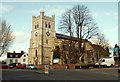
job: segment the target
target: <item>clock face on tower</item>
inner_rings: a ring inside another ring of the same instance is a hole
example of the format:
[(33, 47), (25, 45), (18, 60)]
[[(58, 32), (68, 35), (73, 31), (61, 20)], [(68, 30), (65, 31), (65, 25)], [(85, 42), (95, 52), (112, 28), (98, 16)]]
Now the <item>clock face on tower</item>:
[(48, 30), (46, 33), (47, 36), (50, 36), (50, 32)]
[(37, 36), (37, 32), (35, 32), (35, 36)]

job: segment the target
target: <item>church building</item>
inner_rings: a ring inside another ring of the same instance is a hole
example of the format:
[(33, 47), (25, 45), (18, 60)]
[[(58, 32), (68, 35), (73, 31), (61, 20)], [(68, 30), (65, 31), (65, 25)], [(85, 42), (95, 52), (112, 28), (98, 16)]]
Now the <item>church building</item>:
[[(33, 16), (32, 19), (32, 28), (30, 42), (30, 46), (28, 54), (28, 63), (31, 64), (39, 65), (42, 64), (51, 64), (52, 66), (53, 62), (53, 51), (57, 45), (59, 46), (62, 42), (64, 40), (69, 40), (69, 37), (65, 35), (59, 34), (55, 32), (55, 16), (50, 17), (46, 16), (45, 17), (43, 10), (42, 12), (41, 10), (40, 15), (36, 16)], [(90, 51), (91, 49), (95, 51), (95, 49), (92, 44), (88, 44), (88, 46), (87, 46)], [(62, 64), (61, 62), (58, 64)], [(95, 59), (94, 59), (94, 60), (98, 61)], [(98, 56), (93, 56), (96, 57)], [(101, 52), (100, 50), (99, 52)], [(93, 57), (92, 55), (91, 57)]]

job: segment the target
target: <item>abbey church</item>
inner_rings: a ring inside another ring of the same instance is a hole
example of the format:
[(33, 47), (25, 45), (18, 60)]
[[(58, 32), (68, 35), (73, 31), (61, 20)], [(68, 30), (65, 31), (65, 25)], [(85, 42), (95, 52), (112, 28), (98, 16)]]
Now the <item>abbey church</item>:
[[(39, 65), (42, 64), (53, 64), (53, 50), (54, 50), (56, 45), (60, 45), (63, 40), (68, 40), (69, 38), (70, 37), (60, 34), (56, 33), (55, 30), (55, 16), (50, 16), (52, 17), (45, 16), (43, 11), (42, 10), (38, 16), (33, 16), (32, 19), (32, 29), (31, 33), (30, 44), (28, 56), (28, 63), (33, 64)], [(89, 43), (86, 45), (86, 49), (90, 50), (88, 51), (94, 50), (92, 51), (98, 50), (100, 51), (99, 52), (101, 52), (102, 50), (103, 52), (102, 54), (105, 52), (101, 49), (104, 49), (99, 46), (94, 45), (90, 43)], [(97, 56), (94, 52), (91, 57), (95, 57), (94, 61), (95, 60), (96, 62), (97, 60), (98, 59), (102, 56), (99, 54), (101, 53), (97, 54)], [(62, 63), (60, 62), (60, 64), (64, 64)], [(97, 53), (98, 51), (96, 51)]]

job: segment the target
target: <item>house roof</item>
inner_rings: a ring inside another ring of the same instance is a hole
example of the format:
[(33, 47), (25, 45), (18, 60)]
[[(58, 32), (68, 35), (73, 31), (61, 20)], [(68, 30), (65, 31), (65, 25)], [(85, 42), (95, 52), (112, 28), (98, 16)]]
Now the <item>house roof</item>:
[(7, 54), (7, 58), (20, 58), (24, 53), (22, 50), (21, 53), (16, 53), (15, 50), (12, 54), (12, 52), (8, 52)]

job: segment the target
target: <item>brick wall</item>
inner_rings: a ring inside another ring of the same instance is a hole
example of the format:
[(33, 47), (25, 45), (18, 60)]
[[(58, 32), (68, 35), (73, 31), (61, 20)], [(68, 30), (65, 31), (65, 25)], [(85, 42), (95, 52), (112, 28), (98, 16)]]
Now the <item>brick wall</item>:
[[(78, 64), (67, 64), (69, 65), (63, 64), (53, 64), (55, 65), (50, 65), (49, 68), (52, 69), (76, 69), (85, 68), (87, 66), (85, 65), (81, 65), (81, 66)], [(44, 69), (44, 65), (38, 65), (38, 68), (40, 68)]]

